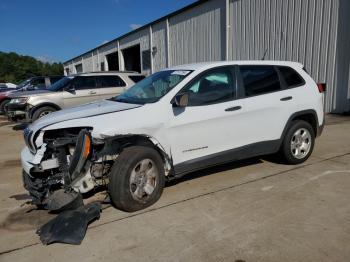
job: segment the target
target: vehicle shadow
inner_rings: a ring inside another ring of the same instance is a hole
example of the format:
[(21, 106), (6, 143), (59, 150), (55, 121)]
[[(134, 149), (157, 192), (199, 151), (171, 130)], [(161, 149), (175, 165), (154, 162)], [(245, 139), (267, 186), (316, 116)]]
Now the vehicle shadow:
[(214, 174), (240, 168), (247, 166), (258, 164), (262, 163), (261, 157), (254, 157), (256, 158), (245, 159), (247, 160), (235, 161), (231, 162), (211, 167), (197, 171), (192, 172), (187, 174), (183, 176), (170, 181), (166, 181), (166, 187), (170, 187), (186, 181), (188, 181), (199, 178)]
[(25, 129), (30, 124), (26, 122), (20, 122), (22, 123), (18, 123), (11, 128), (15, 131), (20, 131)]
[[(11, 231), (24, 231), (36, 229), (47, 222), (52, 219), (55, 215), (50, 213), (45, 210), (38, 209), (34, 206), (30, 205), (26, 206), (17, 208), (6, 216), (5, 220), (0, 222), (0, 229), (3, 229)], [(24, 196), (13, 196), (13, 198), (22, 200), (26, 197)]]
[(201, 170), (195, 171), (178, 178), (166, 182), (166, 187), (170, 187), (186, 181), (188, 181), (217, 173), (223, 172), (244, 167), (259, 164), (264, 162), (264, 161), (272, 163), (277, 164), (285, 165), (286, 164), (282, 158), (277, 154), (271, 154), (273, 155), (268, 155), (255, 157), (243, 160), (238, 161), (234, 161), (227, 163), (211, 167)]

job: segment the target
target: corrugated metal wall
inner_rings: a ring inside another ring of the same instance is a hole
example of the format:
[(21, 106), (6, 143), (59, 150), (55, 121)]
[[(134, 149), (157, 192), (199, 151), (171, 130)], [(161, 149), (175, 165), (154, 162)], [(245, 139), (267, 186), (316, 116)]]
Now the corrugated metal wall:
[[(327, 88), (325, 108), (327, 112), (339, 112), (350, 111), (350, 0), (229, 0), (228, 24), (226, 18), (226, 0), (211, 0), (176, 14), (143, 29), (113, 41), (95, 51), (69, 62), (66, 66), (73, 74), (75, 65), (83, 61), (83, 71), (100, 70), (100, 63), (104, 61), (107, 54), (118, 51), (118, 40), (121, 50), (139, 43), (142, 51), (157, 49), (152, 54), (154, 73), (169, 66), (205, 61), (226, 60), (226, 49), (228, 49), (228, 59), (235, 60), (246, 60), (261, 59), (266, 51), (265, 59), (298, 61), (304, 64), (306, 68), (317, 82), (327, 82)], [(120, 53), (121, 66), (124, 59)], [(149, 74), (149, 70), (141, 72)], [(152, 40), (149, 36), (152, 31)]]
[(156, 24), (152, 26), (153, 36), (153, 46), (158, 50), (154, 53), (153, 58), (153, 68), (154, 72), (156, 72), (167, 67), (167, 43), (166, 45), (167, 39), (166, 32), (167, 28), (166, 21), (162, 21), (162, 22)]
[(350, 0), (339, 0), (339, 12), (338, 33), (337, 44), (336, 67), (336, 77), (335, 75), (336, 83), (336, 92), (333, 99), (336, 107), (336, 112), (350, 112)]
[(319, 82), (326, 82), (328, 86), (326, 101), (326, 111), (336, 111), (335, 98), (337, 86), (336, 75), (336, 61), (338, 21), (339, 0), (231, 0), (230, 7), (230, 31), (231, 47), (230, 58), (234, 60), (249, 59), (261, 59), (266, 51), (266, 60), (283, 60), (298, 61), (304, 64), (315, 80)]
[(89, 53), (83, 56), (83, 68), (84, 72), (92, 72), (93, 70), (93, 64), (92, 53)]
[(207, 1), (201, 5), (170, 18), (169, 20), (170, 52), (170, 65), (177, 65), (196, 62), (222, 60), (225, 58), (225, 20), (226, 7), (225, 0)]

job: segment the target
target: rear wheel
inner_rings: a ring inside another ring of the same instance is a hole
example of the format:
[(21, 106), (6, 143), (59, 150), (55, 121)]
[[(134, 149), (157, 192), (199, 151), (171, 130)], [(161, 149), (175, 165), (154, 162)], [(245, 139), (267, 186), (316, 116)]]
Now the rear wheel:
[(125, 149), (120, 155), (113, 166), (110, 174), (109, 193), (113, 204), (120, 209), (128, 212), (132, 212), (143, 209), (155, 203), (160, 197), (164, 188), (165, 176), (163, 161), (158, 152), (152, 148), (140, 146), (134, 146)]
[(298, 164), (302, 163), (307, 160), (310, 156), (313, 150), (315, 141), (315, 132), (310, 124), (301, 120), (293, 122), (286, 135), (285, 135), (281, 150), (282, 155), (288, 164)]
[(45, 106), (43, 107), (42, 107), (36, 110), (33, 114), (32, 120), (34, 121), (47, 115), (51, 113), (56, 111), (55, 109), (49, 106)]

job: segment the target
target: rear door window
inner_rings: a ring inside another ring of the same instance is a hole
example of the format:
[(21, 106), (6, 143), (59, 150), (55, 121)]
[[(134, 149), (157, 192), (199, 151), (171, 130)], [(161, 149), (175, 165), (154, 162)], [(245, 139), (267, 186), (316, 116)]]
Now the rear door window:
[(283, 66), (281, 66), (277, 68), (280, 72), (286, 84), (287, 88), (291, 88), (301, 86), (305, 84), (305, 80), (293, 69), (289, 67)]
[(114, 87), (122, 87), (126, 86), (125, 82), (118, 76), (109, 75), (107, 76), (98, 76), (97, 79), (99, 87), (103, 88)]
[(76, 90), (93, 89), (97, 88), (96, 85), (96, 80), (94, 76), (87, 76), (85, 77), (79, 76), (74, 78), (74, 84), (73, 82), (74, 87)]
[(281, 86), (278, 74), (274, 66), (240, 66), (240, 70), (245, 89), (245, 96), (249, 97), (252, 96), (260, 95), (269, 93), (279, 91), (281, 90)]
[(144, 79), (145, 77), (146, 76), (138, 75), (130, 75), (129, 78), (135, 83), (136, 83)]

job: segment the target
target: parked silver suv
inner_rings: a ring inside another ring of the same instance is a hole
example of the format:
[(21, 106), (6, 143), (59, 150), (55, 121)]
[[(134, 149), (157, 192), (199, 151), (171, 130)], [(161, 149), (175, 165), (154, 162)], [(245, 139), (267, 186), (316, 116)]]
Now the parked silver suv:
[(49, 87), (45, 90), (39, 90), (23, 92), (18, 96), (14, 95), (8, 106), (8, 114), (10, 118), (16, 118), (20, 115), (25, 115), (28, 121), (34, 121), (52, 112), (99, 100), (113, 97), (123, 92), (137, 82), (143, 79), (145, 77), (135, 72), (95, 72), (93, 73), (84, 73), (67, 76)]

